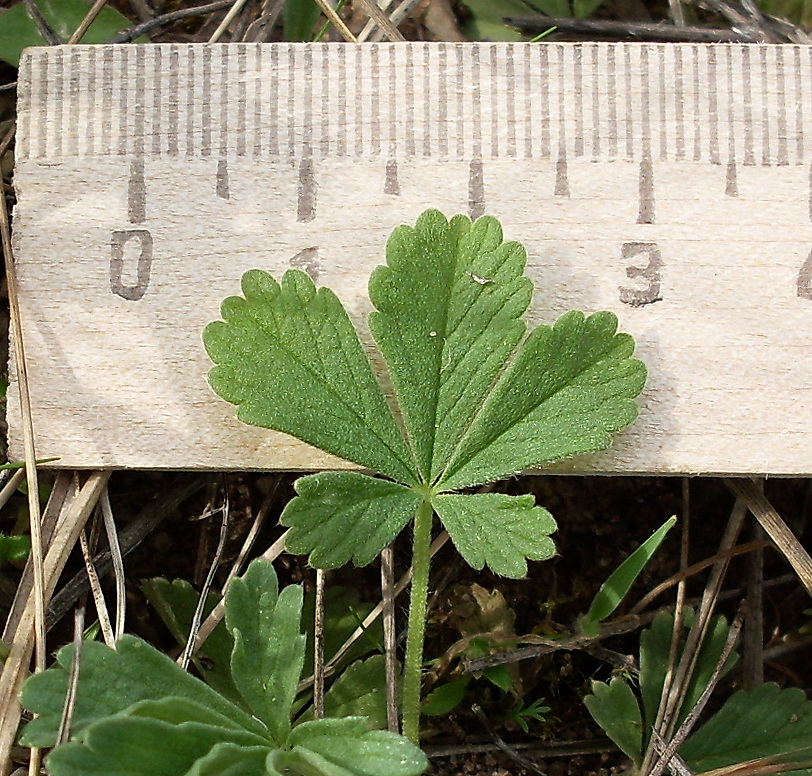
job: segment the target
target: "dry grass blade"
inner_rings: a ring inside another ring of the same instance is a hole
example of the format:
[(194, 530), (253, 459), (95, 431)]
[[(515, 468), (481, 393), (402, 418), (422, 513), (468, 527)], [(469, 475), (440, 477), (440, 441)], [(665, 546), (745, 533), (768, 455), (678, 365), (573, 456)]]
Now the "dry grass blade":
[(205, 581), (202, 587), (196, 608), (190, 626), (190, 633), (185, 647), (178, 661), (179, 665), (186, 671), (192, 656), (197, 650), (196, 643), (203, 616), (203, 612), (208, 594), (212, 587), (215, 575), (224, 551), (228, 532), (229, 516), (229, 504), (227, 484), (224, 488), (223, 505), (221, 509), (221, 523), (218, 541)]
[(381, 583), (382, 597), (384, 645), (386, 670), (387, 714), (387, 729), (393, 732), (399, 732), (399, 723), (397, 703), (397, 672), (395, 615), (393, 590), (394, 586), (394, 551), (391, 545), (381, 552)]
[(0, 491), (0, 509), (5, 506), (9, 499), (18, 488), (22, 482), (25, 476), (25, 469), (20, 469), (15, 470), (9, 480)]
[[(12, 248), (9, 216), (5, 194), (0, 190), (0, 235), (4, 255), (15, 365), (19, 389), (28, 491), (29, 518), (31, 549), (30, 558), (33, 570), (33, 625), (35, 653), (35, 669), (39, 671), (45, 669), (46, 657), (45, 602), (46, 596), (38, 472), (36, 466), (36, 455), (29, 386), (19, 305), (18, 286)], [(0, 771), (5, 772), (6, 764), (5, 737), (2, 730), (0, 736)], [(7, 134), (8, 143), (16, 130), (12, 127)], [(16, 695), (11, 702), (13, 708), (17, 704)], [(3, 697), (0, 693), (0, 704)]]
[(771, 545), (771, 543), (763, 540), (758, 540), (741, 544), (724, 553), (717, 553), (680, 571), (657, 585), (647, 593), (629, 610), (629, 614), (639, 614), (648, 609), (654, 600), (672, 587), (722, 560), (728, 560), (734, 557), (752, 552)]
[(660, 776), (670, 764), (678, 749), (684, 742), (697, 722), (720, 678), (732, 651), (738, 639), (742, 624), (743, 610), (740, 610), (730, 627), (722, 652), (711, 676), (699, 698), (669, 742), (647, 776)]
[(324, 664), (324, 635), (325, 613), (324, 609), (325, 571), (321, 569), (316, 569), (316, 580), (314, 616), (314, 663), (313, 706), (315, 719), (322, 719), (324, 715), (324, 695), (325, 687)]
[[(682, 633), (686, 593), (685, 576), (682, 576), (678, 584), (673, 625), (667, 667), (650, 742), (644, 756), (643, 770), (645, 774), (655, 753), (662, 757), (665, 752), (660, 745), (665, 745), (659, 731), (663, 729), (670, 710), (669, 699), (673, 686), (675, 669), (677, 665), (679, 645)], [(690, 484), (687, 478), (682, 479), (682, 524), (680, 554), (680, 570), (684, 575), (687, 565), (690, 544)], [(680, 765), (672, 765), (673, 756), (666, 761), (672, 771)]]
[[(189, 643), (193, 643), (190, 653), (190, 657), (196, 654), (219, 623), (223, 619), (225, 612), (223, 598), (215, 607), (198, 629), (193, 640), (191, 638)], [(269, 549), (261, 556), (269, 562), (273, 563), (284, 550), (285, 540), (289, 531), (285, 531), (283, 535), (273, 543)], [(182, 655), (176, 662), (181, 663)], [(224, 586), (224, 595), (227, 590)]]
[[(331, 676), (335, 671), (337, 666), (355, 643), (381, 615), (383, 611), (383, 601), (372, 610), (325, 666), (325, 677)], [(400, 579), (393, 589), (393, 597), (397, 597), (408, 585), (412, 576), (412, 572), (410, 568)], [(442, 548), (449, 538), (447, 531), (442, 531), (432, 543), (430, 553), (432, 557)], [(311, 676), (299, 683), (299, 692), (311, 687), (315, 678)]]
[(238, 555), (231, 568), (223, 586), (223, 591), (227, 590), (232, 579), (240, 573), (251, 550), (258, 534), (266, 519), (272, 505), (281, 480), (280, 476), (276, 476), (273, 486), (265, 497), (255, 518), (249, 531), (244, 540)]
[[(121, 553), (125, 556), (141, 543), (162, 521), (168, 515), (190, 496), (202, 488), (205, 483), (203, 474), (192, 478), (180, 477), (161, 498), (158, 502), (148, 503), (122, 531), (120, 537)], [(85, 574), (80, 572), (67, 582), (51, 600), (47, 611), (47, 628), (49, 629), (66, 615), (87, 588), (87, 579)], [(96, 554), (93, 560), (94, 566), (102, 578), (112, 567), (113, 563), (110, 550), (108, 549)], [(49, 507), (45, 508), (44, 530), (46, 531)], [(65, 473), (60, 471), (57, 480), (58, 484)]]
[(116, 640), (110, 618), (108, 609), (100, 583), (98, 574), (93, 564), (92, 555), (84, 529), (80, 534), (79, 542), (86, 569), (87, 577), (94, 602), (101, 632), (105, 643), (108, 647), (113, 648)]
[[(10, 651), (0, 676), (0, 776), (6, 776), (11, 766), (11, 748), (15, 738), (20, 717), (19, 691), (28, 671), (28, 667), (33, 650), (34, 606), (33, 590), (27, 601), (10, 644)], [(57, 525), (44, 562), (44, 592), (46, 597), (52, 593), (82, 528), (95, 507), (110, 476), (110, 471), (91, 472), (81, 490)]]
[(96, 0), (80, 24), (71, 36), (67, 42), (70, 45), (79, 43), (86, 33), (98, 15), (107, 3), (107, 0)]
[(775, 509), (755, 483), (749, 480), (727, 479), (726, 484), (745, 503), (777, 548), (785, 557), (797, 574), (808, 593), (812, 596), (812, 558), (791, 531)]
[(335, 10), (327, 0), (315, 0), (328, 20), (333, 24), (347, 42), (357, 43), (358, 41)]
[(75, 611), (74, 624), (73, 653), (72, 657), (67, 691), (61, 720), (57, 736), (57, 744), (68, 742), (75, 706), (76, 694), (78, 686), (83, 638), (85, 608), (80, 608)]
[(100, 505), (106, 534), (111, 555), (114, 574), (116, 594), (116, 620), (114, 632), (114, 637), (116, 641), (123, 635), (126, 609), (126, 598), (125, 575), (122, 553), (114, 518), (110, 502), (108, 489), (104, 489), (100, 501)]
[(229, 25), (240, 12), (246, 4), (247, 0), (235, 0), (235, 1), (218, 27), (208, 40), (208, 44), (212, 44), (218, 42), (220, 38)]
[[(72, 481), (72, 472), (58, 472), (43, 514), (41, 527), (44, 546), (49, 546), (61, 516), (69, 509), (74, 496), (71, 485)], [(33, 588), (33, 569), (30, 557), (23, 571), (2, 635), (3, 639), (9, 643), (14, 639)], [(81, 578), (86, 579), (82, 571)]]
[[(657, 715), (655, 729), (664, 740), (671, 741), (677, 726), (678, 714), (685, 698), (701, 647), (706, 635), (729, 561), (725, 558), (714, 565), (707, 581), (698, 610), (682, 651), (682, 655), (668, 691), (664, 689)], [(742, 501), (738, 498), (735, 503), (721, 540), (718, 555), (725, 557), (737, 540), (747, 511)], [(647, 775), (656, 755), (653, 736), (644, 756), (641, 772)], [(675, 635), (678, 621), (675, 617)]]
[(384, 13), (375, 0), (360, 0), (360, 4), (373, 22), (382, 30), (390, 42), (401, 42), (405, 40), (404, 36), (400, 32), (387, 15)]
[[(402, 21), (407, 18), (412, 11), (422, 0), (403, 0), (388, 17), (390, 23), (397, 28)], [(381, 40), (383, 36), (383, 31), (378, 26), (374, 20), (370, 19), (361, 32), (358, 37), (359, 42), (369, 41), (373, 42)], [(387, 2), (379, 6), (385, 12), (392, 4), (392, 2)]]

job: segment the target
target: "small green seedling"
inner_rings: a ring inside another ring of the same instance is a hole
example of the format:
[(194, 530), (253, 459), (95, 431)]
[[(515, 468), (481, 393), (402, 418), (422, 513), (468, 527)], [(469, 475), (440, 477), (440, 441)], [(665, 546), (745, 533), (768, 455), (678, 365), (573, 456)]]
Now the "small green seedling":
[(584, 636), (597, 636), (599, 629), (599, 625), (615, 611), (630, 590), (632, 585), (655, 553), (670, 530), (676, 524), (676, 517), (671, 517), (633, 552), (620, 565), (601, 586), (594, 598), (587, 613), (578, 619), (578, 628)]
[(395, 393), (392, 406), (378, 382), (354, 327), (337, 296), (327, 288), (318, 289), (304, 272), (289, 269), (279, 283), (264, 271), (251, 270), (242, 277), (242, 297), (228, 297), (221, 306), (222, 321), (210, 323), (203, 338), (214, 365), (208, 380), (216, 393), (237, 407), (237, 417), (245, 423), (284, 432), (379, 475), (348, 471), (318, 473), (296, 481), (297, 496), (287, 505), (280, 520), (290, 528), (287, 550), (307, 554), (312, 565), (319, 568), (369, 564), (413, 520), (413, 569), (403, 692), (403, 731), (414, 743), (418, 741), (421, 673), (433, 514), (437, 515), (462, 556), (473, 567), (520, 579), (527, 571), (527, 559), (542, 560), (553, 556), (555, 521), (532, 497), (489, 493), (463, 494), (459, 491), (515, 475), (528, 467), (610, 447), (612, 435), (637, 418), (636, 398), (645, 384), (646, 367), (633, 357), (634, 343), (630, 335), (618, 333), (615, 314), (567, 312), (552, 326), (540, 325), (528, 334), (522, 317), (530, 305), (534, 286), (524, 275), (527, 253), (517, 242), (503, 242), (501, 224), (494, 218), (446, 217), (429, 209), (411, 226), (398, 226), (387, 243), (386, 265), (375, 269), (368, 284), (374, 310), (367, 320)]
[[(351, 665), (324, 696), (325, 711), (334, 710), (336, 717), (314, 720), (307, 710), (294, 722), (293, 717), (305, 654), (305, 637), (301, 632), (303, 590), (295, 584), (280, 590), (272, 565), (260, 559), (230, 585), (225, 600), (226, 624), (232, 642), (226, 695), (184, 671), (170, 658), (136, 637), (124, 635), (113, 650), (98, 642), (83, 643), (69, 742), (56, 747), (45, 761), (51, 776), (378, 776), (411, 776), (422, 773), (428, 765), (424, 754), (402, 736), (374, 728), (363, 714), (384, 673), (381, 655)], [(56, 666), (28, 679), (21, 695), (23, 706), (40, 715), (23, 730), (21, 743), (31, 746), (52, 746), (57, 742), (73, 657), (73, 644), (59, 650)]]

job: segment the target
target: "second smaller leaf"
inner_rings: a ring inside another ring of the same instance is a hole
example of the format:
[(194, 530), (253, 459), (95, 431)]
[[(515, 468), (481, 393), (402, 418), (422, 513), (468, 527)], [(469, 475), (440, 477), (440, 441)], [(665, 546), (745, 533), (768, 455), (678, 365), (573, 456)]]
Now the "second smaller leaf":
[(533, 495), (513, 496), (495, 493), (476, 494), (445, 494), (434, 497), (432, 503), (455, 545), (468, 564), (479, 571), (485, 565), (498, 574), (512, 578), (523, 578), (527, 572), (527, 559), (544, 560), (554, 556), (555, 546), (549, 535), (556, 530), (556, 523), (548, 511), (535, 505)]

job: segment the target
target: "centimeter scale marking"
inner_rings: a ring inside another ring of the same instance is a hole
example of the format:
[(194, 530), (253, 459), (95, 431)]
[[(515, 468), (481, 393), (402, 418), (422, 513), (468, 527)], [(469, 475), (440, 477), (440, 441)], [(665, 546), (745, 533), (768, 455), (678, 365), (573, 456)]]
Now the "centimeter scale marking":
[[(338, 292), (358, 322), (369, 309), (364, 286), (392, 228), (431, 206), (476, 217), (487, 212), (501, 217), (508, 238), (525, 242), (536, 287), (534, 322), (550, 320), (568, 308), (615, 310), (652, 372), (638, 421), (610, 452), (555, 466), (557, 472), (805, 474), (812, 472), (812, 428), (802, 420), (812, 381), (812, 46), (573, 44), (332, 44), (81, 46), (27, 50), (20, 65), (15, 242), (39, 456), (60, 456), (59, 467), (319, 469), (337, 462), (281, 435), (237, 424), (232, 409), (208, 391), (200, 332), (250, 266), (279, 273), (298, 265)], [(13, 374), (9, 404), (10, 454), (23, 456)]]

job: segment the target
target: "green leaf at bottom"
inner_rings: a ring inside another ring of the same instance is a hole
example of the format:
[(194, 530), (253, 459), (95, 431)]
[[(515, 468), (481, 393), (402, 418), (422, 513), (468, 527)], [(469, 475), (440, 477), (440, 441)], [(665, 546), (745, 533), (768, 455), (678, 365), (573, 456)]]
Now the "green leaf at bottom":
[(354, 472), (326, 472), (298, 479), (295, 485), (298, 496), (288, 503), (280, 518), (282, 524), (291, 527), (285, 549), (295, 554), (310, 554), (309, 563), (318, 568), (336, 568), (352, 560), (358, 567), (370, 563), (397, 535), (413, 517), (423, 497), (413, 490), (398, 484)]
[(265, 724), (278, 745), (283, 745), (290, 730), (290, 711), (296, 695), (304, 660), (305, 638), (300, 632), (303, 590), (300, 586), (290, 585), (279, 593), (277, 578), (272, 565), (264, 559), (258, 559), (253, 562), (244, 576), (233, 580), (226, 595), (226, 623), (234, 638), (231, 666), (234, 681), (253, 714)]
[(269, 753), (268, 747), (249, 747), (239, 746), (229, 743), (222, 743), (214, 746), (208, 754), (196, 762), (186, 776), (278, 776), (273, 772), (267, 772), (265, 763)]
[[(812, 758), (812, 704), (802, 690), (781, 688), (773, 683), (766, 683), (752, 690), (736, 692), (713, 717), (686, 741), (679, 752), (694, 772), (701, 772), (761, 758), (772, 757), (790, 763)], [(793, 770), (788, 766), (783, 773), (810, 774), (812, 770)], [(791, 753), (789, 757), (781, 758), (783, 753)]]
[(470, 566), (478, 570), (487, 564), (495, 573), (512, 578), (522, 578), (527, 572), (526, 559), (545, 560), (555, 555), (555, 545), (548, 535), (556, 530), (556, 523), (548, 511), (536, 506), (532, 495), (512, 496), (494, 493), (465, 495), (447, 494), (436, 496), (431, 502), (455, 545)]
[(639, 765), (642, 751), (642, 721), (640, 707), (634, 694), (626, 681), (619, 677), (614, 677), (609, 684), (594, 681), (592, 687), (593, 694), (586, 697), (583, 701), (591, 715), (606, 733), (626, 755)]
[(83, 743), (71, 743), (55, 748), (45, 761), (51, 776), (176, 776), (187, 773), (198, 759), (207, 755), (214, 746), (228, 739), (230, 730), (197, 723), (172, 724), (162, 720), (134, 717), (123, 713), (92, 725)]
[(422, 751), (403, 737), (391, 732), (378, 730), (369, 730), (365, 718), (347, 717), (342, 719), (323, 719), (298, 725), (291, 733), (289, 741), (292, 750), (288, 752), (274, 752), (270, 759), (272, 765), (281, 771), (313, 776), (413, 776), (424, 772), (428, 765), (427, 759)]

